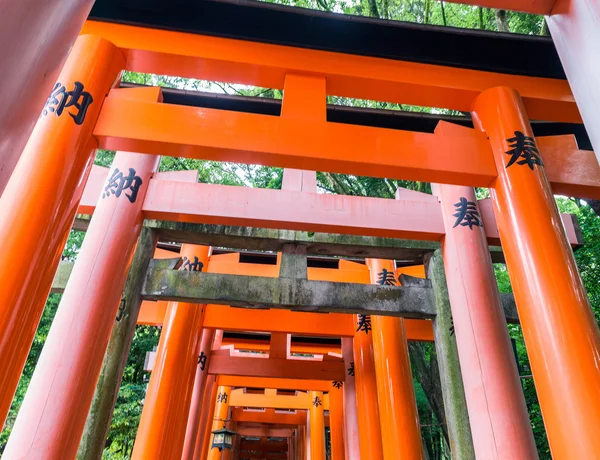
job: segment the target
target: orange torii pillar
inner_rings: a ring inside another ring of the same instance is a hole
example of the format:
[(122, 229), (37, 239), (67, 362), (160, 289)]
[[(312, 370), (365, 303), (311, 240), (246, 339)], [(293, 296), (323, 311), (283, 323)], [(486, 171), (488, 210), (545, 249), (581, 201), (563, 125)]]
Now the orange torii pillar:
[(600, 437), (597, 430), (600, 417), (600, 334), (560, 218), (520, 95), (509, 87), (499, 87), (486, 90), (473, 103), (473, 116), (476, 126), (485, 132), (489, 138), (498, 173), (490, 191), (499, 232), (513, 289), (551, 450), (554, 459), (594, 458), (600, 450)]
[[(45, 458), (68, 458), (77, 452), (114, 322), (117, 314), (133, 254), (143, 223), (142, 206), (150, 178), (159, 165), (159, 156), (117, 152), (107, 183), (99, 200), (43, 349), (5, 452), (18, 458), (33, 449), (37, 452), (44, 452)], [(141, 98), (155, 101), (161, 96), (159, 87), (133, 91)]]
[(313, 460), (325, 460), (325, 435), (324, 412), (324, 408), (323, 393), (318, 391), (309, 391), (310, 404), (309, 413), (310, 459)]
[(538, 458), (536, 447), (511, 343), (492, 265), (489, 249), (479, 211), (474, 189), (470, 187), (447, 185), (438, 185), (433, 188), (440, 201), (446, 234), (442, 242), (442, 251), (460, 363), (476, 458), (493, 458), (525, 460)]
[(201, 423), (202, 406), (208, 373), (208, 367), (210, 364), (211, 350), (215, 335), (215, 330), (203, 328), (201, 337), (200, 348), (197, 354), (198, 359), (192, 397), (189, 414), (187, 422), (182, 459), (187, 460), (192, 460), (196, 446), (196, 441), (200, 434), (199, 431)]
[(298, 425), (297, 446), (297, 450), (298, 460), (306, 460), (307, 457), (306, 452), (306, 425)]
[(216, 404), (216, 400), (218, 388), (217, 381), (217, 376), (209, 376), (204, 394), (202, 417), (201, 435), (197, 439), (197, 443), (195, 451), (194, 458), (196, 460), (202, 459), (203, 460), (207, 458), (210, 447), (211, 435)]
[(0, 426), (4, 423), (42, 313), (60, 257), (71, 227), (90, 170), (97, 145), (92, 133), (103, 99), (125, 65), (125, 59), (116, 47), (102, 38), (82, 35), (77, 41), (60, 75), (57, 98), (50, 98), (37, 124), (0, 201), (0, 236), (4, 249), (0, 255), (0, 360), (2, 367), (0, 377)]
[(354, 336), (353, 345), (354, 356), (353, 369), (355, 375), (359, 441), (360, 453), (360, 458), (383, 458), (382, 442), (378, 404), (376, 374), (374, 360), (371, 319), (371, 315), (355, 315), (357, 328)]
[(342, 387), (343, 391), (344, 417), (344, 437), (345, 455), (348, 460), (360, 460), (360, 454), (358, 424), (358, 416), (354, 362), (353, 339), (346, 337), (341, 337), (342, 353), (346, 370), (346, 377)]
[[(169, 302), (167, 308), (156, 357), (147, 392), (131, 459), (180, 459), (182, 455), (187, 423), (192, 397), (201, 341), (204, 305), (181, 302)], [(201, 272), (208, 264), (211, 247), (183, 244), (180, 254), (183, 261), (180, 270), (195, 271)]]
[[(207, 438), (210, 438), (210, 431), (212, 427), (212, 421), (209, 420), (214, 412), (214, 401), (216, 398), (216, 392), (217, 388), (216, 381), (216, 376), (207, 375), (205, 382), (203, 390), (202, 388), (201, 399), (200, 418), (196, 437), (194, 449), (191, 456), (185, 450), (182, 460), (191, 460), (200, 458), (204, 458), (208, 449), (208, 443)], [(214, 334), (212, 345), (210, 351), (219, 350), (221, 347), (223, 335), (223, 330), (216, 330)], [(206, 445), (206, 450), (203, 449)]]
[[(423, 458), (423, 451), (418, 413), (408, 350), (405, 325), (402, 318), (387, 316), (372, 316), (372, 329), (374, 358), (376, 371), (377, 393), (383, 449), (383, 458), (387, 460), (405, 459), (410, 460)], [(370, 271), (371, 283), (392, 286), (396, 286), (395, 271), (395, 264), (393, 260), (365, 259)]]
[[(0, 197), (35, 126), (47, 98), (50, 93), (73, 44), (93, 5), (94, 0), (48, 0), (41, 2), (34, 0), (20, 0), (12, 2), (3, 2), (2, 9), (3, 24), (0, 30), (0, 43), (4, 44), (0, 58), (0, 98), (3, 102), (0, 109)], [(106, 75), (110, 79), (115, 75)]]
[(331, 390), (329, 392), (329, 404), (330, 426), (331, 456), (331, 460), (345, 460), (344, 434), (344, 412), (343, 389), (343, 382), (333, 382)]
[[(226, 427), (229, 417), (229, 400), (231, 391), (231, 387), (227, 386), (218, 386), (217, 393), (215, 400), (215, 408), (212, 423), (211, 432), (221, 429)], [(211, 434), (209, 438), (208, 455), (206, 460), (220, 460), (222, 457), (222, 452), (216, 448), (212, 448), (212, 443), (213, 435)]]

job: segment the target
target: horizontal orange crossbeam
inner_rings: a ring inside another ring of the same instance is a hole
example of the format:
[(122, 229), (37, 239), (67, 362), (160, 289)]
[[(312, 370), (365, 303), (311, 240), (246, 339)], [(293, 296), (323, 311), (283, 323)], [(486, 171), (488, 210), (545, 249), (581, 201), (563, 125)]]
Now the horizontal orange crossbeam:
[(530, 118), (534, 119), (580, 123), (581, 119), (567, 81), (512, 75), (353, 55), (213, 37), (94, 21), (87, 21), (81, 32), (104, 37), (122, 49), (127, 57), (127, 70), (150, 73), (283, 89), (286, 73), (320, 75), (327, 79), (327, 94), (355, 98), (451, 109), (468, 112), (474, 99), (487, 88), (498, 86), (511, 86), (521, 93)]
[[(289, 409), (296, 410), (306, 410), (310, 408), (311, 400), (308, 393), (301, 392), (296, 395), (277, 395), (245, 393), (243, 389), (238, 389), (231, 392), (229, 405), (235, 407), (258, 408)], [(328, 411), (327, 401), (323, 397), (324, 407)]]
[(450, 136), (336, 123), (307, 119), (272, 116), (122, 99), (109, 96), (105, 101), (94, 131), (101, 148), (185, 157), (207, 160), (224, 161), (398, 179), (487, 187), (497, 175), (489, 143), (484, 134), (474, 130), (467, 135)]
[(293, 434), (291, 429), (279, 428), (272, 428), (265, 426), (253, 426), (245, 424), (241, 426), (239, 425), (235, 428), (238, 435), (246, 437), (269, 437), (288, 438), (292, 437)]
[(345, 380), (345, 367), (343, 361), (326, 360), (322, 361), (287, 359), (272, 359), (231, 356), (213, 353), (209, 366), (209, 373), (215, 375), (224, 375), (277, 378), (340, 381)]
[(240, 388), (269, 388), (293, 390), (306, 391), (321, 391), (326, 392), (330, 391), (333, 382), (328, 380), (292, 379), (257, 377), (229, 376), (227, 375), (219, 375), (217, 378), (218, 385), (228, 386)]
[[(244, 410), (241, 408), (234, 408), (231, 413), (231, 417), (232, 421), (274, 424), (281, 425), (306, 425), (306, 411), (299, 411), (290, 413), (286, 413), (282, 411), (276, 411), (272, 409), (268, 409), (263, 411), (255, 410)], [(326, 426), (329, 418), (326, 415)]]
[[(146, 218), (184, 222), (249, 226), (306, 231), (326, 231), (339, 233), (427, 240), (440, 240), (444, 234), (440, 205), (435, 198), (419, 199), (421, 194), (409, 195), (405, 198), (398, 200), (239, 187), (183, 182), (179, 180), (163, 180), (159, 177), (150, 181), (143, 208)], [(571, 190), (569, 196), (592, 197), (600, 194), (600, 169), (593, 152), (576, 150), (573, 136), (542, 137), (538, 140), (553, 188), (564, 194)], [(94, 166), (88, 182), (78, 212), (82, 214), (92, 214), (109, 170)], [(499, 238), (493, 210), (489, 207), (481, 210), (489, 245), (500, 245)], [(571, 216), (562, 215), (571, 245), (582, 244), (573, 228)], [(266, 276), (274, 270), (274, 266), (265, 266), (260, 276)], [(569, 157), (581, 159), (570, 163)], [(480, 201), (480, 208), (484, 206), (484, 201)]]

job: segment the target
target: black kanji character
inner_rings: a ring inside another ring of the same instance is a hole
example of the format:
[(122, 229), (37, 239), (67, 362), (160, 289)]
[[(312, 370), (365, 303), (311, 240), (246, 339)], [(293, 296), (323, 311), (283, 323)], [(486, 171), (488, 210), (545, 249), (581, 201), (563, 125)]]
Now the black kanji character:
[(317, 396), (316, 395), (312, 403), (315, 407), (320, 407), (318, 406), (322, 405), (322, 400)]
[(129, 173), (126, 177), (117, 167), (115, 169), (110, 177), (102, 195), (102, 198), (108, 197), (112, 194), (118, 198), (124, 190), (130, 190), (131, 194), (124, 193), (125, 195), (132, 204), (136, 201), (139, 189), (143, 182), (141, 178), (136, 175), (135, 169), (129, 167)]
[(217, 396), (217, 402), (220, 402), (227, 403), (228, 399), (228, 397), (227, 393), (219, 393)]
[(343, 383), (340, 381), (333, 381), (332, 386), (338, 389), (340, 389), (342, 387)]
[(202, 271), (203, 267), (203, 263), (199, 261), (198, 257), (194, 256), (194, 262), (190, 262), (192, 261), (186, 257), (183, 257), (183, 262), (180, 268), (180, 270), (194, 271)]
[(207, 359), (207, 355), (202, 351), (198, 359), (198, 365), (200, 365), (200, 368), (202, 372), (203, 370), (204, 372)]
[(465, 198), (461, 197), (459, 202), (454, 204), (455, 210), (457, 211), (453, 216), (457, 218), (453, 228), (457, 227), (459, 225), (464, 226), (468, 226), (472, 230), (473, 226), (477, 226), (482, 227), (483, 225), (478, 211), (475, 202), (469, 201)]
[(372, 329), (371, 324), (371, 319), (370, 315), (365, 315), (359, 314), (358, 317), (358, 326), (356, 330), (358, 332), (362, 330), (367, 334)]
[(44, 116), (50, 113), (55, 113), (56, 116), (61, 116), (63, 112), (66, 108), (73, 107), (78, 111), (74, 114), (70, 112), (68, 113), (74, 120), (77, 125), (81, 125), (85, 118), (87, 111), (93, 100), (92, 95), (88, 92), (84, 91), (84, 86), (81, 82), (75, 81), (73, 91), (66, 91), (65, 86), (58, 82), (55, 85), (45, 104), (42, 114)]
[(382, 272), (378, 273), (378, 277), (377, 284), (380, 285), (390, 285), (395, 286), (396, 284), (396, 280), (393, 272), (388, 271), (388, 270), (384, 268), (383, 267)]
[[(506, 140), (511, 150), (505, 152), (506, 154), (511, 155), (511, 157), (506, 167), (507, 168), (514, 164), (522, 165), (526, 164), (532, 171), (534, 169), (534, 165), (544, 166), (544, 165), (537, 147), (534, 138), (525, 135), (519, 131), (514, 131), (515, 137)], [(521, 157), (522, 161), (516, 161)]]
[(352, 362), (351, 361), (350, 366), (347, 370), (349, 376), (354, 376), (355, 374), (354, 362)]

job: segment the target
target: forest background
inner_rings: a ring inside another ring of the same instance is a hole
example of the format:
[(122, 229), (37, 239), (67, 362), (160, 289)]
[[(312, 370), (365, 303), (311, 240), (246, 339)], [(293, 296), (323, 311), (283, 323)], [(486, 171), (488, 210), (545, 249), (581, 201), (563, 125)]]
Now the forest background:
[[(338, 13), (433, 25), (532, 35), (548, 35), (544, 17), (478, 7), (450, 4), (435, 0), (278, 0), (273, 3)], [(146, 353), (158, 345), (160, 327), (137, 326), (102, 459), (126, 459), (130, 457), (140, 416), (149, 375), (143, 368)], [(424, 442), (431, 460), (451, 458), (444, 423), (435, 351), (428, 343), (410, 343), (410, 352), (418, 407)], [(556, 197), (560, 210), (577, 215), (586, 245), (575, 252), (576, 259), (597, 320), (600, 324), (600, 202), (566, 197)], [(164, 157), (160, 167), (161, 171), (198, 170), (200, 182), (262, 188), (281, 188), (282, 169), (259, 166)], [(319, 192), (326, 193), (392, 198), (398, 185), (431, 194), (429, 184), (404, 181), (323, 173), (317, 174)], [(133, 73), (124, 74), (124, 82), (201, 91), (220, 92), (235, 95), (271, 98), (282, 98), (282, 91), (175, 77)], [(51, 294), (49, 298), (7, 419), (0, 437), (0, 456), (3, 451), (60, 301), (60, 294)], [(551, 458), (520, 327), (516, 325), (509, 325), (510, 336), (514, 339), (522, 385), (539, 454), (541, 459)], [(377, 109), (459, 114), (447, 110), (335, 97), (329, 97), (327, 103)], [(63, 260), (75, 260), (85, 233), (72, 231), (63, 253)], [(505, 265), (495, 264), (498, 286), (502, 292), (510, 292), (511, 288)], [(115, 152), (97, 151), (96, 164), (109, 167)], [(487, 197), (487, 189), (477, 190), (479, 198)]]

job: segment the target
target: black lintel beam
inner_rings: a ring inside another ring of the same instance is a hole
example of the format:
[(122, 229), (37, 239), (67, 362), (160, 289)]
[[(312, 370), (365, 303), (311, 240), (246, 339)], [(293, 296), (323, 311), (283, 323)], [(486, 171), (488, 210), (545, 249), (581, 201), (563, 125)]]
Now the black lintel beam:
[(247, 0), (224, 1), (194, 0), (97, 0), (89, 16), (90, 19), (258, 42), (344, 53), (510, 74), (565, 79), (565, 74), (553, 43), (549, 37), (522, 35), (427, 25), (338, 14)]

